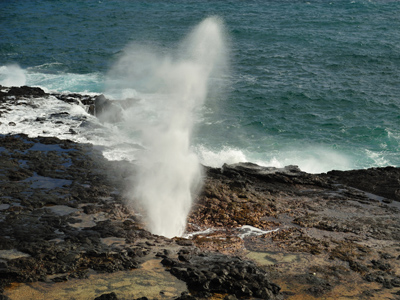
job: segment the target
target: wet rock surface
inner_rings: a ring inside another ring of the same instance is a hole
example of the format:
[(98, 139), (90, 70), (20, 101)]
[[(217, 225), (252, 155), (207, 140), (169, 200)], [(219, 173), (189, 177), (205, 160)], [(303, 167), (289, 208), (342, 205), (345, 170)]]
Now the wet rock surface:
[[(122, 220), (120, 216), (129, 217), (129, 213), (123, 206), (116, 191), (117, 184), (113, 181), (112, 175), (108, 178), (104, 169), (107, 162), (100, 155), (93, 152), (90, 146), (78, 145), (69, 141), (63, 141), (53, 138), (29, 138), (23, 135), (16, 136), (0, 136), (0, 189), (1, 193), (0, 220), (0, 259), (3, 265), (0, 282), (1, 291), (10, 282), (28, 282), (46, 279), (49, 274), (61, 274), (51, 280), (55, 281), (86, 277), (88, 269), (104, 272), (111, 272), (138, 267), (138, 259), (144, 255), (143, 247), (134, 245), (117, 252), (112, 245), (105, 244), (102, 239), (112, 236), (130, 237), (133, 241), (144, 230)], [(84, 209), (91, 205), (98, 207), (98, 210)], [(146, 231), (145, 237), (153, 238)], [(20, 253), (19, 255), (10, 256), (13, 252)]]

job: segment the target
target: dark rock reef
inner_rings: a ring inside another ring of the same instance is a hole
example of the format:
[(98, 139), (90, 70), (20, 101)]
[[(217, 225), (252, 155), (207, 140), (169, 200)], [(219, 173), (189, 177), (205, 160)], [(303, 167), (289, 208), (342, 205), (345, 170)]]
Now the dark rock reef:
[[(160, 292), (159, 299), (235, 299), (239, 298), (254, 299), (337, 299), (341, 297), (356, 299), (400, 299), (400, 168), (391, 167), (346, 171), (332, 171), (325, 174), (308, 174), (293, 166), (278, 169), (262, 167), (251, 163), (243, 163), (214, 168), (204, 167), (204, 185), (196, 200), (188, 217), (187, 231), (190, 237), (169, 239), (149, 234), (141, 220), (141, 212), (126, 206), (127, 179), (135, 174), (135, 166), (127, 162), (109, 162), (92, 146), (52, 137), (31, 138), (21, 135), (0, 135), (0, 300), (10, 296), (15, 284), (41, 281), (55, 285), (74, 280), (82, 280), (95, 274), (106, 274), (124, 271), (147, 270), (148, 262), (157, 262), (163, 270), (186, 283), (187, 289), (179, 296)], [(66, 102), (81, 105), (104, 122), (117, 121), (123, 109), (134, 104), (135, 100), (115, 103), (101, 95), (94, 97), (75, 94), (47, 94), (41, 89), (28, 87), (12, 88), (0, 87), (0, 102), (15, 102), (17, 106), (19, 99), (40, 98), (52, 96)], [(107, 292), (96, 291), (96, 299), (126, 299), (112, 286)]]

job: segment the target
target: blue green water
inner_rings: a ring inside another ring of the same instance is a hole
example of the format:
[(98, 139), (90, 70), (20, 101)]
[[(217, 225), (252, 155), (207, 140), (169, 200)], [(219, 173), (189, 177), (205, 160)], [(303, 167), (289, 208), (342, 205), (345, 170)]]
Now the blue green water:
[(53, 91), (92, 92), (99, 93), (104, 91), (105, 76), (125, 47), (132, 42), (147, 45), (162, 52), (176, 47), (179, 42), (195, 25), (208, 16), (217, 15), (224, 20), (230, 48), (230, 73), (224, 78), (226, 82), (223, 92), (209, 97), (201, 112), (192, 141), (193, 146), (203, 162), (211, 165), (246, 160), (272, 166), (299, 165), (301, 169), (312, 172), (323, 172), (333, 169), (349, 169), (375, 167), (390, 165), (400, 166), (400, 1), (296, 1), (238, 1), (126, 1), (44, 1), (2, 0), (0, 7), (0, 82), (9, 75), (4, 66), (17, 63), (23, 71), (27, 84), (41, 86)]

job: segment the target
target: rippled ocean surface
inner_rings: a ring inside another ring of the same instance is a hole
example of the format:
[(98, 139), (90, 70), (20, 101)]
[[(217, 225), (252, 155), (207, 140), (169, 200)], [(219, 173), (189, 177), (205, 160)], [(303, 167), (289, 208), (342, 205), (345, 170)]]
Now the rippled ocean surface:
[[(295, 0), (253, 1), (116, 1), (49, 1), (42, 0), (30, 1), (0, 1), (0, 85), (38, 85), (49, 91), (91, 93), (104, 93), (107, 74), (129, 44), (144, 45), (161, 53), (174, 52), (185, 35), (207, 16), (222, 17), (228, 42), (229, 72), (219, 78), (210, 78), (214, 91), (196, 113), (196, 122), (191, 144), (202, 163), (213, 166), (242, 161), (252, 161), (263, 165), (280, 167), (293, 164), (308, 172), (324, 172), (334, 169), (354, 169), (392, 165), (400, 167), (400, 1), (299, 1)], [(141, 97), (141, 90), (136, 90), (136, 96)]]

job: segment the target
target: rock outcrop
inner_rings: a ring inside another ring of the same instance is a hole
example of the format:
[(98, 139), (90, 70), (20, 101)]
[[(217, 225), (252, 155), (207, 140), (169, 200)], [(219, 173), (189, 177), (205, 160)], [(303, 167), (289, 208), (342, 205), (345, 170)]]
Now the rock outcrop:
[(105, 122), (114, 123), (120, 121), (122, 118), (123, 109), (125, 109), (132, 106), (138, 99), (109, 100), (103, 94), (95, 96), (84, 95), (73, 93), (68, 94), (62, 93), (47, 93), (38, 87), (30, 87), (26, 86), (16, 87), (6, 87), (0, 86), (0, 102), (24, 100), (34, 98), (40, 98), (53, 96), (60, 100), (68, 103), (72, 103), (85, 106), (87, 108), (87, 112), (99, 118), (100, 121)]

